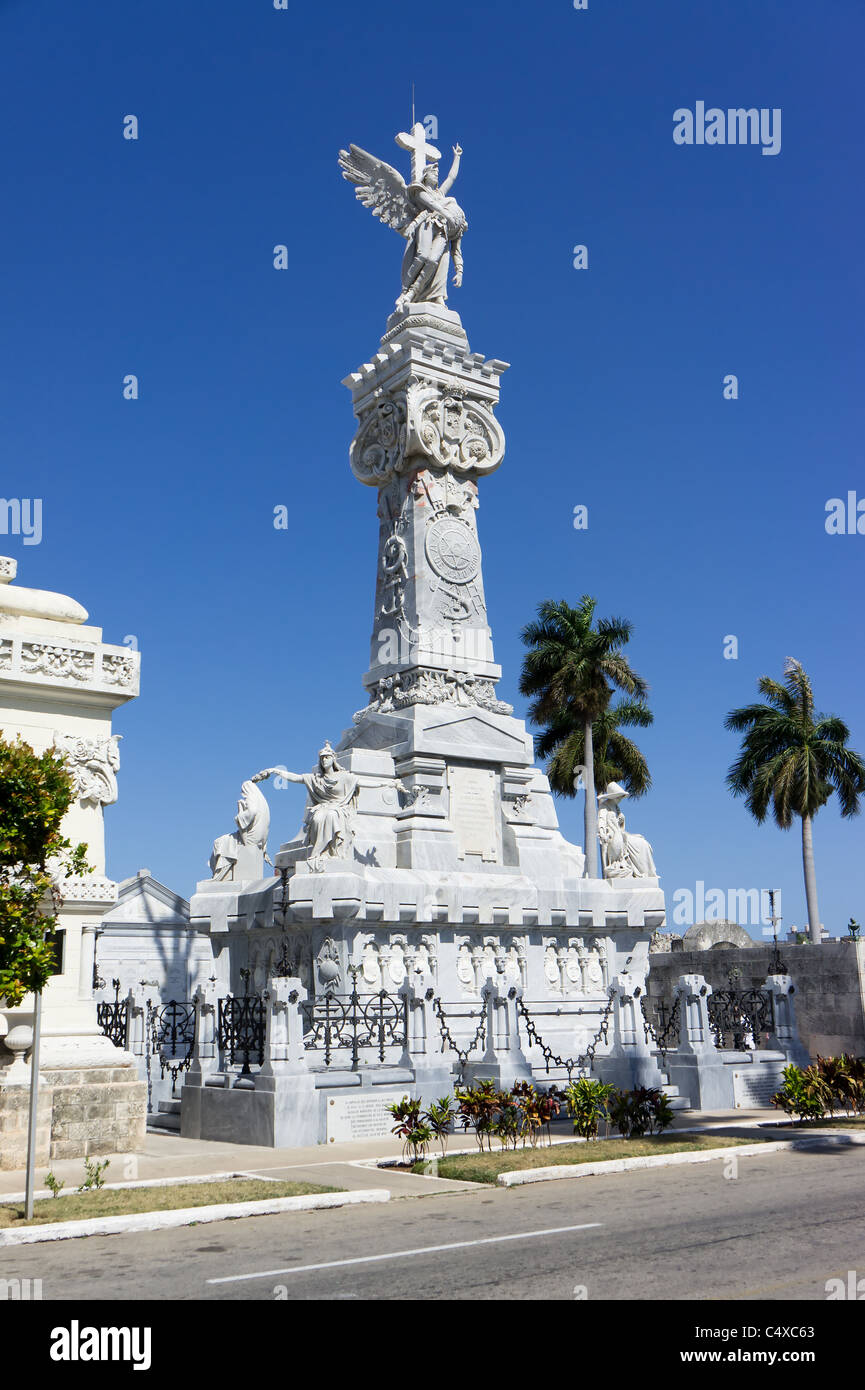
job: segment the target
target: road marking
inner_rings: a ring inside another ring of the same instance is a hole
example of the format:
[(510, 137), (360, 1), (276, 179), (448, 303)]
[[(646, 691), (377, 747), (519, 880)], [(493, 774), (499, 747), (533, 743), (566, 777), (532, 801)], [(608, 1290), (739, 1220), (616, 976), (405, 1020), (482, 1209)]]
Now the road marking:
[(530, 1239), (597, 1228), (604, 1224), (594, 1222), (562, 1227), (458, 1242), (361, 1257), (357, 1257), (307, 1265), (208, 1279), (207, 1284), (215, 1285), (260, 1279), (382, 1261), (392, 1260), (511, 1241)]

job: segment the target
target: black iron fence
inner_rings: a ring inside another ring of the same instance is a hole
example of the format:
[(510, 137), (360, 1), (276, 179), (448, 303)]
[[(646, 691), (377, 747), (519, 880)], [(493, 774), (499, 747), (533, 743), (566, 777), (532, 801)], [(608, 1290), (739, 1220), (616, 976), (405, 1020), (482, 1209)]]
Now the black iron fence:
[(128, 997), (121, 1000), (119, 996), (120, 984), (119, 979), (113, 979), (114, 1001), (102, 1001), (97, 1006), (97, 1019), (100, 1030), (116, 1047), (124, 1048), (126, 1045), (129, 1004)]
[(738, 1051), (759, 1049), (768, 1045), (769, 1037), (775, 1030), (774, 1005), (771, 992), (757, 988), (741, 989), (730, 988), (716, 990), (709, 996), (707, 1002), (710, 1026), (718, 1049), (730, 1049)]
[(225, 1067), (241, 1063), (241, 1076), (251, 1075), (251, 1064), (262, 1065), (264, 1060), (266, 1017), (266, 994), (246, 994), (242, 996), (229, 995), (219, 1000), (217, 1020), (217, 1041)]
[(347, 996), (330, 993), (305, 1001), (301, 1006), (304, 1023), (304, 1043), (306, 1049), (323, 1053), (324, 1066), (331, 1066), (336, 1052), (349, 1052), (351, 1070), (358, 1070), (361, 1049), (372, 1049), (379, 1062), (384, 1064), (388, 1048), (398, 1046), (405, 1047), (408, 1036), (408, 1004), (405, 998), (382, 990), (369, 995), (361, 995), (357, 988), (357, 971), (352, 970), (352, 990)]
[(194, 1002), (171, 1000), (163, 1004), (154, 1006), (148, 1000), (146, 1040), (148, 1083), (150, 1088), (151, 1057), (159, 1060), (161, 1079), (171, 1075), (171, 1096), (176, 1099), (177, 1078), (191, 1065), (195, 1028), (195, 1007)]
[(640, 999), (647, 1043), (653, 1041), (665, 1062), (667, 1052), (675, 1049), (679, 1046), (681, 1017), (681, 996), (677, 995), (670, 1007), (663, 999), (654, 999), (643, 993)]

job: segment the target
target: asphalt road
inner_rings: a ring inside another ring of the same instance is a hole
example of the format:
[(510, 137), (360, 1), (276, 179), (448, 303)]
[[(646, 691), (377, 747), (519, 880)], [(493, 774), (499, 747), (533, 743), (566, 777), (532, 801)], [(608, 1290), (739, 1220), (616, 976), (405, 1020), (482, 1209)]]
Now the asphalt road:
[(334, 1300), (535, 1300), (611, 1299), (616, 1300), (826, 1300), (826, 1281), (855, 1269), (865, 1276), (865, 1148), (752, 1156), (738, 1160), (738, 1176), (727, 1176), (727, 1161), (540, 1184), (508, 1190), (482, 1188), (468, 1193), (393, 1200), (389, 1205), (253, 1218), (159, 1232), (79, 1239), (0, 1251), (0, 1278), (40, 1278), (45, 1300)]

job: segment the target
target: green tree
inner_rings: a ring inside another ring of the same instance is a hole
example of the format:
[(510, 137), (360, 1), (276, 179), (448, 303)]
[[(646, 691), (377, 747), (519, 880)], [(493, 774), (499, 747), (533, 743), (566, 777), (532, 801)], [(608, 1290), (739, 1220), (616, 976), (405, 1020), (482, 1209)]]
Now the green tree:
[[(620, 731), (627, 727), (649, 727), (655, 718), (644, 701), (622, 699), (605, 709), (593, 723), (592, 732), (595, 788), (606, 787), (612, 780), (621, 783), (633, 798), (643, 795), (651, 786), (651, 778), (645, 758), (635, 743)], [(546, 760), (546, 769), (553, 791), (560, 795), (573, 796), (575, 776), (585, 765), (585, 731), (582, 722), (577, 726), (566, 718), (552, 721), (536, 739), (537, 756)]]
[(849, 729), (840, 718), (816, 713), (811, 683), (800, 662), (788, 657), (782, 683), (763, 675), (757, 686), (765, 701), (730, 711), (724, 723), (728, 730), (744, 734), (740, 755), (727, 774), (727, 783), (735, 795), (745, 795), (747, 807), (758, 823), (764, 822), (770, 809), (779, 828), (790, 829), (796, 816), (801, 819), (804, 876), (811, 942), (819, 943), (821, 938), (814, 858), (812, 822), (817, 812), (836, 792), (843, 818), (858, 814), (861, 796), (865, 793), (865, 761), (848, 746)]
[(74, 847), (60, 833), (59, 826), (74, 797), (73, 783), (63, 759), (51, 749), (39, 755), (24, 741), (6, 742), (0, 738), (0, 996), (8, 1006), (18, 1005), (29, 991), (42, 991), (53, 971), (55, 958), (53, 936), (62, 899), (58, 881), (88, 871), (85, 844)]
[[(524, 627), (521, 637), (528, 650), (524, 658), (519, 691), (531, 699), (528, 718), (543, 730), (539, 740), (552, 739), (554, 748), (579, 730), (582, 736), (582, 762), (585, 790), (585, 876), (598, 876), (597, 803), (595, 785), (596, 757), (594, 743), (594, 726), (608, 710), (615, 689), (641, 703), (649, 693), (647, 683), (633, 671), (622, 651), (632, 635), (632, 623), (620, 618), (601, 618), (593, 625), (597, 600), (585, 594), (574, 608), (565, 601), (544, 600), (538, 607), (538, 619)], [(568, 795), (574, 795), (573, 779), (569, 788), (563, 781), (557, 789)], [(608, 739), (605, 754), (611, 750)]]

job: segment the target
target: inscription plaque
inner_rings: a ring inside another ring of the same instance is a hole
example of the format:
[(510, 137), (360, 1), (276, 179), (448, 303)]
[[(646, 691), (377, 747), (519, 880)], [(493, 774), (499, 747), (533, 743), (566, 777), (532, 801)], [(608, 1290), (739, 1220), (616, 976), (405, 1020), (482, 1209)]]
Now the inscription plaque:
[(450, 793), (450, 820), (457, 837), (459, 858), (463, 858), (469, 854), (479, 854), (484, 861), (499, 862), (496, 814), (495, 773), (490, 769), (455, 766), (448, 769), (448, 785)]
[(782, 1064), (756, 1064), (743, 1069), (733, 1068), (733, 1085), (734, 1103), (736, 1108), (771, 1108), (771, 1097), (783, 1086)]
[(329, 1097), (326, 1110), (327, 1120), (327, 1142), (344, 1142), (354, 1140), (392, 1137), (392, 1127), (395, 1122), (387, 1107), (391, 1103), (402, 1100), (404, 1091), (389, 1091), (363, 1092), (342, 1096)]

